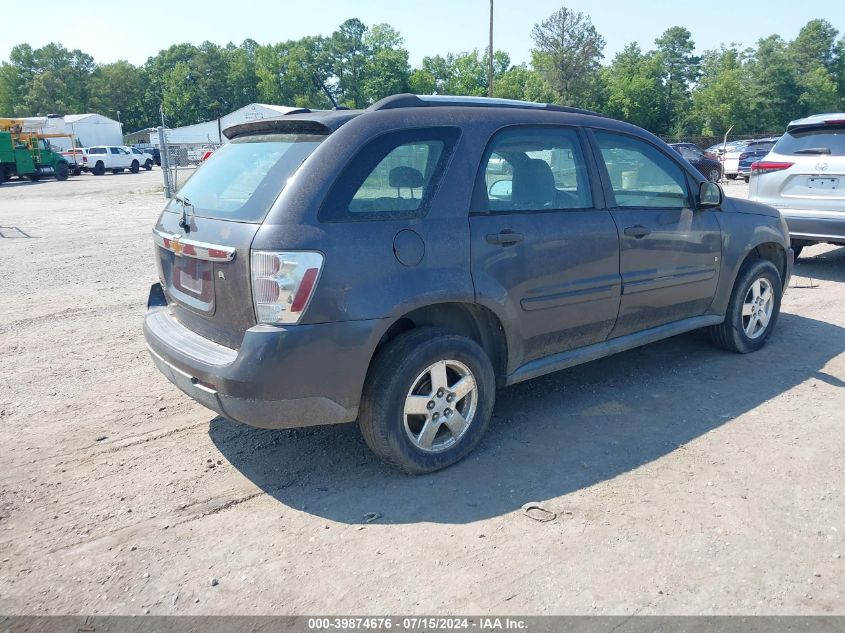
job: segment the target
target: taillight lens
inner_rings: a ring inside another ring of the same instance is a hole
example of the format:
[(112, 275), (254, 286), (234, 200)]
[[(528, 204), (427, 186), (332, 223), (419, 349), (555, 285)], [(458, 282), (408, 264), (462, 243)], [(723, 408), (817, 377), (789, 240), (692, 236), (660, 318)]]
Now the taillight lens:
[(275, 324), (297, 324), (307, 308), (316, 287), (324, 260), (322, 253), (309, 251), (293, 252), (261, 251), (253, 251), (251, 257), (252, 286), (254, 305), (257, 319), (260, 323)]
[(787, 162), (761, 161), (757, 162), (754, 162), (751, 167), (752, 174), (756, 175), (773, 172), (784, 170), (792, 167), (795, 163)]

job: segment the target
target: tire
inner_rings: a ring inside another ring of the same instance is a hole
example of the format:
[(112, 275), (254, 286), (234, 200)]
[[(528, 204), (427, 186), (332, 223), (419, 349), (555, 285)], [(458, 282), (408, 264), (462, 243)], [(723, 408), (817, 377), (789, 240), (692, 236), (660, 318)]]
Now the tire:
[(61, 162), (56, 165), (54, 172), (54, 175), (57, 181), (66, 181), (70, 174), (70, 169), (66, 163)]
[[(775, 326), (779, 313), (783, 289), (780, 275), (776, 267), (769, 260), (751, 259), (744, 264), (737, 277), (728, 306), (724, 323), (710, 328), (711, 340), (716, 346), (739, 353), (750, 353), (763, 347)], [(751, 309), (755, 309), (755, 301), (760, 301), (755, 310), (768, 314), (765, 326), (751, 314), (743, 315)], [(771, 291), (771, 304), (765, 300), (765, 290)], [(749, 324), (756, 320), (755, 327)], [(755, 290), (755, 284), (760, 284)], [(762, 298), (756, 299), (759, 294)]]
[(153, 161), (148, 159), (145, 163), (144, 165), (144, 169), (148, 171), (152, 170), (153, 165)]
[(137, 160), (133, 160), (131, 164), (130, 169), (131, 173), (138, 173), (140, 168), (139, 164)]
[(72, 175), (75, 177), (77, 177), (81, 175), (82, 171), (82, 169), (78, 168), (76, 168), (72, 170)]
[(105, 173), (105, 169), (104, 164), (102, 161), (97, 161), (97, 162), (92, 170), (92, 173), (97, 176), (101, 176)]
[(744, 181), (747, 183), (751, 182), (750, 181), (750, 176), (743, 176)]
[[(481, 347), (471, 339), (441, 329), (425, 327), (403, 333), (391, 341), (377, 354), (368, 374), (359, 411), (359, 425), (365, 441), (375, 454), (388, 463), (410, 474), (429, 473), (452, 465), (468, 454), (478, 443), (489, 425), (495, 399), (496, 382), (490, 359)], [(449, 389), (456, 388), (460, 379), (474, 379), (474, 389), (456, 399)], [(420, 413), (406, 415), (406, 403), (414, 396), (413, 392), (419, 393)], [(436, 391), (429, 385), (440, 382), (432, 374), (442, 367), (446, 390)], [(455, 427), (444, 420), (462, 420), (464, 415), (469, 418), (469, 425)], [(428, 443), (430, 449), (421, 448)]]
[(707, 179), (712, 182), (719, 182), (721, 178), (721, 170), (714, 168), (709, 171), (707, 175)]

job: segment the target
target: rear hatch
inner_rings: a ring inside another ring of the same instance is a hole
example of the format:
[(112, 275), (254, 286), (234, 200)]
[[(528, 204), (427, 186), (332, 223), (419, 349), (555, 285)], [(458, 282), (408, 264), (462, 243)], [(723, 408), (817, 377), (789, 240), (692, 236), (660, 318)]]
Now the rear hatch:
[(244, 331), (256, 323), (251, 292), (249, 250), (253, 239), (269, 210), (289, 179), (326, 136), (314, 134), (274, 133), (242, 136), (221, 147), (194, 174), (167, 205), (154, 230), (157, 264), (171, 313), (182, 325), (204, 337), (231, 348), (239, 348)]
[(754, 200), (781, 208), (841, 212), (845, 212), (845, 119), (836, 118), (828, 121), (821, 120), (808, 125), (791, 126), (766, 157), (755, 163), (752, 194)]

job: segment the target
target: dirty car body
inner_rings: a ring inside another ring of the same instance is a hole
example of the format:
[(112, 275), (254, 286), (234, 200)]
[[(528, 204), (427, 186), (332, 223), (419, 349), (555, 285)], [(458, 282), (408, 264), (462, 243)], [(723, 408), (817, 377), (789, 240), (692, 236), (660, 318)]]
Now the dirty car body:
[[(724, 348), (738, 285), (751, 265), (766, 265), (768, 284), (779, 297), (789, 278), (792, 261), (785, 223), (773, 208), (728, 197), (658, 138), (632, 125), (569, 108), (495, 100), (397, 95), (361, 111), (294, 112), (278, 119), (244, 124), (226, 131), (231, 141), (215, 153), (162, 212), (153, 232), (160, 281), (151, 290), (143, 329), (154, 364), (181, 390), (217, 413), (254, 426), (280, 428), (360, 421), (367, 442), (385, 460), (409, 472), (427, 472), (457, 462), (478, 440), (492, 410), (494, 389), (694, 329), (718, 327)], [(763, 327), (754, 345), (769, 335)]]

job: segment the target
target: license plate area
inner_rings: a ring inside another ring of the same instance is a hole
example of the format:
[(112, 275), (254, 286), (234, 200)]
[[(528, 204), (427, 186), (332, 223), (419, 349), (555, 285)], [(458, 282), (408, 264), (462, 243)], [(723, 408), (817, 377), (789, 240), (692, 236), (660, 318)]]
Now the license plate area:
[(205, 312), (210, 312), (213, 306), (213, 262), (182, 256), (173, 256), (172, 277), (172, 295), (179, 301), (195, 309)]
[(807, 185), (808, 189), (831, 190), (838, 189), (839, 183), (839, 178), (818, 178), (812, 177), (808, 178)]

